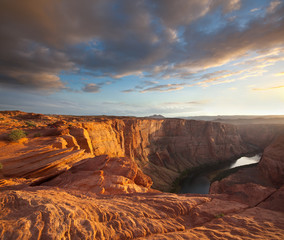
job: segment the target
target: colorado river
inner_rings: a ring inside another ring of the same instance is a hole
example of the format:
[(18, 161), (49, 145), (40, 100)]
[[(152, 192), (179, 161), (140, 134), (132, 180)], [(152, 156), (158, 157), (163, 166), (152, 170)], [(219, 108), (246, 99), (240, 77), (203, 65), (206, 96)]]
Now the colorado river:
[(193, 177), (189, 177), (184, 180), (181, 186), (180, 194), (181, 193), (193, 193), (206, 194), (209, 192), (210, 184), (210, 180), (220, 172), (229, 169), (245, 165), (253, 164), (254, 163), (258, 163), (261, 157), (260, 155), (256, 155), (252, 157), (245, 157), (245, 156), (238, 159), (233, 163), (229, 166), (218, 169), (210, 170), (206, 170), (192, 178)]

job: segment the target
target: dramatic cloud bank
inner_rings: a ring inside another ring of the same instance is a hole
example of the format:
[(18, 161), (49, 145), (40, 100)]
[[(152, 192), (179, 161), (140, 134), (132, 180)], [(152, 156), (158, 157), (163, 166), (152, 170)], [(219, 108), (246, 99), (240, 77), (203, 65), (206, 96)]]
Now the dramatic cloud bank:
[(282, 113), (279, 106), (284, 103), (283, 92), (283, 83), (284, 43), (284, 1), (276, 0), (143, 0), (26, 0), (1, 0), (0, 8), (0, 109), (17, 109), (49, 113), (143, 115), (149, 115), (157, 113), (173, 115), (224, 113), (251, 113), (256, 109), (255, 113)]
[[(221, 65), (245, 55), (252, 51), (259, 52), (265, 52), (276, 46), (283, 47), (284, 39), (284, 5), (282, 1), (271, 1), (262, 12), (254, 15), (259, 9), (250, 9), (252, 16), (245, 18), (239, 18), (235, 13), (245, 5), (247, 1), (235, 0), (178, 0), (174, 1), (170, 0), (123, 0), (119, 1), (109, 0), (60, 0), (31, 0), (27, 1), (17, 0), (3, 0), (0, 4), (0, 32), (1, 36), (0, 49), (0, 84), (4, 86), (51, 91), (66, 89), (68, 83), (62, 82), (59, 76), (62, 72), (71, 74), (86, 73), (96, 76), (109, 76), (115, 79), (130, 75), (140, 75), (165, 78), (172, 77), (183, 79), (189, 78), (192, 74), (202, 70)], [(178, 84), (167, 85), (161, 84), (138, 90), (142, 92), (153, 91), (169, 91), (183, 88)], [(89, 84), (84, 87), (82, 91), (91, 92), (99, 92), (99, 86)], [(213, 81), (202, 76), (201, 83)], [(215, 13), (217, 20), (211, 20)], [(124, 92), (133, 91), (129, 89)]]

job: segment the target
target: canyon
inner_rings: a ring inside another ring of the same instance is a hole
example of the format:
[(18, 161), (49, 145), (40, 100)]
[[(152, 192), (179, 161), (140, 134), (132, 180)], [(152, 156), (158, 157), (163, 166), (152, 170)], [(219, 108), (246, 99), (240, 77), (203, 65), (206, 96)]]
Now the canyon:
[[(0, 212), (0, 239), (174, 239), (282, 239), (284, 235), (283, 195), (284, 147), (284, 124), (249, 124), (235, 125), (217, 122), (177, 119), (165, 119), (99, 116), (65, 116), (28, 113), (17, 111), (0, 112), (0, 162), (2, 166), (0, 173)], [(258, 167), (245, 168), (211, 185), (209, 195), (167, 193), (171, 188), (173, 183), (185, 170), (205, 165), (209, 166), (229, 162), (243, 155), (264, 152)], [(20, 129), (26, 132), (26, 137), (14, 142), (7, 141), (8, 134), (14, 129)]]

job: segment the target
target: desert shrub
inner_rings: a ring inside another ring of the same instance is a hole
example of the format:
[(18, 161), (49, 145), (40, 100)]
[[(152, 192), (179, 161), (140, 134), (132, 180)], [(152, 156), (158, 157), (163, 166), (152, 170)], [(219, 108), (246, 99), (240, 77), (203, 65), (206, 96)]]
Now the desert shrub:
[(36, 127), (36, 123), (35, 123), (32, 121), (26, 121), (25, 123), (27, 127)]
[(218, 213), (220, 214), (217, 214), (216, 213), (215, 218), (220, 218), (224, 217), (224, 214), (222, 213)]
[(2, 163), (1, 162), (0, 165), (0, 171), (3, 167)]
[(3, 121), (5, 119), (2, 117), (1, 116), (0, 121)]
[(26, 137), (26, 134), (23, 130), (19, 129), (14, 129), (16, 130), (12, 130), (8, 136), (8, 140), (13, 141), (17, 141), (22, 138)]

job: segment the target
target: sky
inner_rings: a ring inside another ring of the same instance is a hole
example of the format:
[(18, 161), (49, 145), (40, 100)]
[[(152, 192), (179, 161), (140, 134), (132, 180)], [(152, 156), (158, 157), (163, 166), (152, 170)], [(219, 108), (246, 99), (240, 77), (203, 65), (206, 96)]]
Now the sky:
[(1, 0), (0, 5), (0, 110), (14, 110), (50, 114), (144, 116), (159, 114), (169, 117), (212, 115), (284, 115), (284, 0), (95, 0)]

